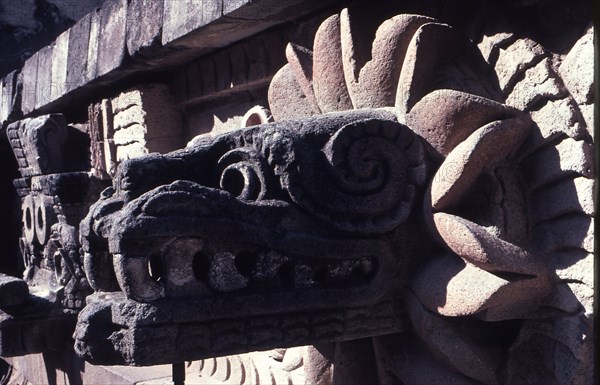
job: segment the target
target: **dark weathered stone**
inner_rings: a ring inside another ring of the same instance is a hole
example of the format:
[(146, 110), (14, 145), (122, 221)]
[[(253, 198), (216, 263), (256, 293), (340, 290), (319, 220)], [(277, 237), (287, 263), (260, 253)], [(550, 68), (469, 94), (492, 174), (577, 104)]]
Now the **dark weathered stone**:
[[(10, 143), (18, 162), (20, 174), (25, 178), (17, 181), (21, 203), (23, 235), (19, 242), (25, 267), (24, 279), (40, 297), (49, 303), (49, 310), (31, 311), (31, 316), (42, 321), (48, 312), (73, 313), (82, 307), (89, 290), (79, 252), (78, 225), (92, 201), (96, 199), (103, 184), (84, 172), (72, 172), (89, 168), (88, 152), (89, 140), (85, 134), (72, 127), (67, 126), (64, 116), (56, 114), (17, 121), (8, 127)], [(26, 308), (31, 307), (29, 299), (22, 304)]]
[(67, 350), (72, 342), (71, 335), (76, 319), (73, 314), (64, 314), (53, 306), (48, 300), (34, 296), (29, 296), (26, 302), (6, 312), (0, 309), (0, 355), (4, 357), (19, 356), (50, 350)]
[[(278, 346), (296, 346), (308, 343), (328, 342), (340, 339), (354, 339), (375, 334), (399, 332), (404, 328), (401, 315), (392, 301), (385, 301), (364, 307), (350, 305), (339, 310), (334, 307), (327, 310), (247, 317), (245, 302), (235, 300), (231, 308), (200, 299), (192, 300), (170, 300), (147, 304), (129, 300), (121, 293), (92, 294), (88, 299), (88, 305), (79, 317), (79, 323), (74, 335), (76, 352), (95, 364), (116, 365), (151, 365), (200, 359), (241, 352), (266, 349)], [(109, 338), (109, 330), (119, 335), (118, 340)], [(120, 325), (115, 331), (112, 321)]]
[(31, 119), (22, 120), (11, 124), (8, 129), (10, 133), (11, 143), (16, 157), (20, 164), (20, 172), (24, 177), (65, 171), (64, 157), (66, 138), (67, 140), (67, 128), (66, 121), (62, 115), (58, 114), (54, 114)]
[[(363, 337), (397, 328), (391, 318), (372, 329), (362, 318), (335, 313), (339, 307), (375, 304), (392, 293), (382, 284), (398, 274), (384, 234), (409, 219), (414, 195), (423, 180), (421, 164), (427, 163), (418, 138), (386, 111), (370, 111), (331, 116), (304, 121), (259, 126), (221, 136), (210, 142), (199, 142), (185, 151), (134, 159), (122, 164), (116, 179), (123, 182), (96, 204), (81, 225), (86, 256), (86, 273), (97, 290), (106, 290), (109, 281), (105, 255), (108, 250), (113, 256), (114, 274), (122, 289), (127, 295), (140, 301), (153, 301), (162, 297), (180, 299), (202, 296), (206, 304), (189, 305), (190, 313), (176, 314), (169, 310), (139, 310), (143, 313), (173, 314), (178, 323), (210, 322), (240, 314), (255, 319), (267, 315), (322, 311), (339, 320), (332, 323), (311, 321), (304, 332), (276, 328), (262, 339), (253, 342), (255, 337), (240, 328), (247, 350), (301, 344), (310, 338), (322, 341), (351, 338), (360, 330)], [(111, 305), (99, 296), (98, 302), (81, 315), (82, 328), (78, 330), (79, 351), (104, 363), (133, 362), (140, 364), (204, 356), (210, 352), (234, 353), (243, 348), (220, 338), (218, 333), (200, 336), (208, 346), (206, 351), (179, 351), (177, 356), (153, 355), (135, 337), (145, 333), (143, 325), (150, 322), (154, 331), (164, 330), (164, 342), (173, 340), (174, 326), (168, 320), (132, 320), (131, 330), (137, 330), (124, 345), (103, 345), (100, 355), (94, 353), (102, 317)], [(385, 174), (354, 176), (350, 170), (362, 162), (353, 154), (368, 143), (378, 146), (368, 150), (387, 160)], [(105, 237), (110, 250), (102, 249), (97, 237)], [(318, 298), (304, 297), (303, 290), (319, 292)], [(211, 167), (218, 169), (221, 178), (213, 179)], [(154, 169), (152, 180), (146, 178), (146, 168)], [(362, 234), (380, 234), (374, 238), (363, 239)], [(394, 156), (401, 156), (405, 161), (393, 162)], [(421, 170), (407, 174), (407, 168)], [(201, 312), (192, 311), (200, 307), (208, 310)], [(338, 178), (340, 184), (326, 182)], [(374, 184), (381, 186), (374, 190), (369, 187)]]
[(10, 306), (21, 305), (27, 300), (29, 294), (29, 290), (26, 282), (20, 279), (2, 274), (0, 274), (0, 309)]

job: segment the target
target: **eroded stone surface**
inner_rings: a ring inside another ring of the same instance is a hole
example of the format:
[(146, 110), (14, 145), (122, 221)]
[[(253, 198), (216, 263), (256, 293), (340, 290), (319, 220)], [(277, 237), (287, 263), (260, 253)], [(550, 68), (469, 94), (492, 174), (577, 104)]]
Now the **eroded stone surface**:
[(543, 47), (534, 41), (525, 38), (516, 40), (515, 42), (504, 49), (501, 48), (498, 55), (498, 59), (495, 64), (496, 73), (498, 77), (501, 89), (506, 92), (513, 87), (516, 82), (517, 77), (522, 70), (532, 67), (540, 61), (544, 54)]
[(22, 304), (26, 301), (29, 294), (29, 290), (26, 282), (20, 279), (2, 274), (0, 276), (0, 308), (3, 308)]
[(560, 69), (561, 75), (565, 84), (575, 99), (580, 104), (589, 104), (593, 103), (594, 93), (593, 59), (593, 28), (590, 31), (580, 38), (562, 62)]
[(520, 110), (530, 110), (533, 105), (545, 98), (550, 98), (555, 99), (565, 93), (563, 88), (559, 82), (557, 74), (553, 70), (549, 59), (544, 59), (535, 66), (525, 71), (524, 79), (518, 82), (506, 99), (506, 103)]

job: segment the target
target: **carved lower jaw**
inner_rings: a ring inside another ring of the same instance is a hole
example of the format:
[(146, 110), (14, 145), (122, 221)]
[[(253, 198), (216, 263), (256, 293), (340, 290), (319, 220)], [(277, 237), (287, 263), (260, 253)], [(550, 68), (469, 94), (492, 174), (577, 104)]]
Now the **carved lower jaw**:
[[(124, 293), (95, 293), (87, 298), (87, 305), (80, 314), (74, 336), (76, 353), (91, 363), (99, 365), (134, 365), (139, 366), (167, 364), (270, 349), (349, 340), (401, 332), (407, 330), (407, 322), (400, 299), (394, 298), (385, 298), (369, 305), (357, 306), (341, 306), (325, 309), (248, 316), (243, 310), (259, 307), (271, 300), (260, 296), (225, 298), (215, 301), (204, 299), (174, 299), (143, 303), (127, 299)], [(219, 318), (214, 314), (221, 313), (225, 306), (231, 309), (238, 308), (228, 316)]]

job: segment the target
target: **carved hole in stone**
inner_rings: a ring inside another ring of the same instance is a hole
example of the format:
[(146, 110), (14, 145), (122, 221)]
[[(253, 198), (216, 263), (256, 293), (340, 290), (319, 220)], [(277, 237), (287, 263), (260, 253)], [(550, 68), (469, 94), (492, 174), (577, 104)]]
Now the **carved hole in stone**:
[(280, 267), (278, 273), (279, 276), (283, 285), (290, 284), (294, 283), (293, 282), (294, 271), (293, 267), (291, 263), (283, 263)]
[(37, 220), (37, 224), (39, 228), (43, 228), (44, 224), (43, 214), (42, 207), (38, 207), (37, 210), (37, 217), (36, 215)]
[(151, 277), (154, 281), (159, 282), (163, 277), (165, 272), (164, 270), (164, 266), (161, 255), (157, 253), (151, 255), (148, 262), (149, 272)]
[(236, 268), (241, 274), (246, 276), (250, 276), (255, 269), (256, 269), (258, 257), (258, 253), (247, 251), (242, 251), (236, 255), (235, 260), (235, 264)]
[(195, 278), (203, 282), (208, 282), (209, 271), (210, 267), (210, 260), (209, 256), (204, 253), (200, 251), (193, 256), (192, 264), (192, 268)]
[(248, 127), (256, 125), (262, 124), (263, 122), (260, 115), (256, 113), (254, 113), (249, 116), (246, 122), (245, 127)]
[(319, 266), (314, 272), (313, 276), (313, 280), (317, 283), (323, 284), (327, 281), (329, 274), (326, 266)]
[(64, 284), (64, 282), (60, 282), (60, 281), (62, 274), (62, 257), (59, 251), (53, 254), (54, 262), (54, 269), (57, 281), (62, 284)]
[(27, 267), (29, 266), (28, 252), (28, 248), (26, 243), (24, 239), (23, 238), (19, 238), (19, 246), (23, 260), (24, 266)]
[(31, 208), (29, 207), (27, 207), (25, 213), (25, 225), (28, 230), (31, 230), (33, 226), (32, 225), (32, 215)]
[(244, 190), (246, 184), (245, 177), (241, 171), (234, 168), (225, 169), (221, 178), (221, 187), (225, 190), (229, 192), (236, 197), (241, 195)]
[(355, 266), (350, 275), (355, 278), (362, 278), (370, 275), (374, 273), (375, 269), (375, 260), (370, 258), (366, 257), (360, 260), (360, 264), (357, 266)]

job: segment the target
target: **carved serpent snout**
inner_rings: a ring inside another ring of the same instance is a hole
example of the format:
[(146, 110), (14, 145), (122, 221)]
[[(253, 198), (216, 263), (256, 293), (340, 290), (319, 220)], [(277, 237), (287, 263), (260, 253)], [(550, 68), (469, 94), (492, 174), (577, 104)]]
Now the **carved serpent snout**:
[[(199, 139), (194, 147), (164, 155), (154, 155), (125, 162), (115, 178), (115, 185), (92, 208), (80, 227), (88, 278), (97, 291), (113, 291), (116, 283), (131, 298), (142, 301), (172, 298), (264, 293), (278, 296), (278, 303), (285, 303), (296, 290), (320, 291), (318, 301), (307, 301), (306, 307), (342, 305), (344, 296), (353, 304), (372, 302), (385, 295), (396, 272), (395, 255), (403, 255), (397, 250), (392, 254), (389, 234), (409, 218), (420, 189), (426, 181), (427, 167), (426, 153), (420, 138), (385, 110), (366, 110), (306, 119), (302, 121), (262, 125), (212, 138)], [(405, 226), (408, 232), (418, 232), (417, 226)], [(260, 311), (282, 311), (280, 305)]]

